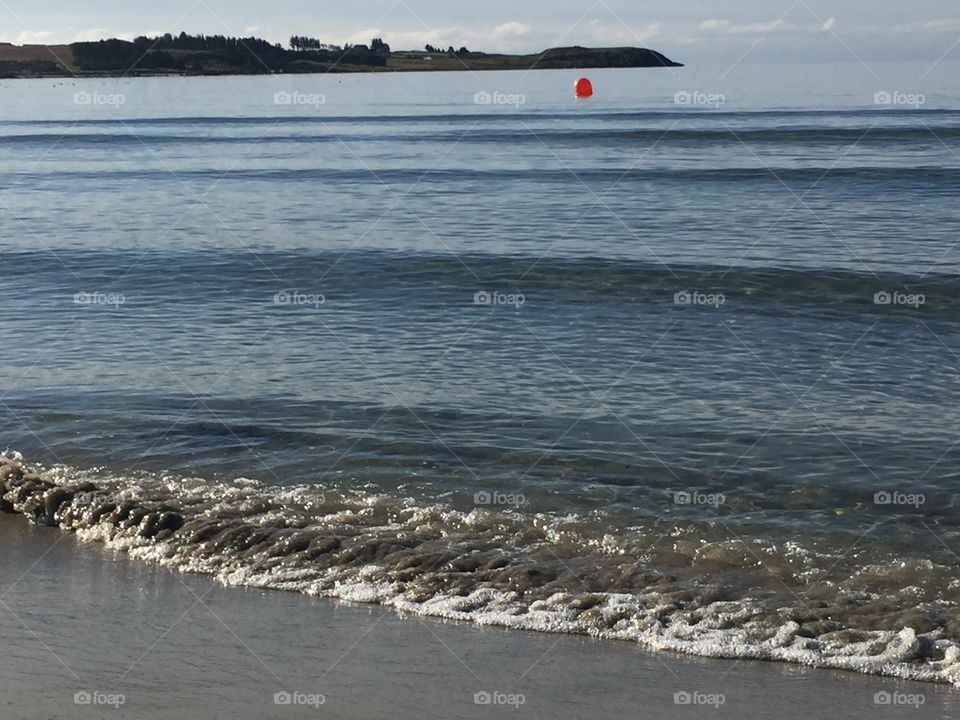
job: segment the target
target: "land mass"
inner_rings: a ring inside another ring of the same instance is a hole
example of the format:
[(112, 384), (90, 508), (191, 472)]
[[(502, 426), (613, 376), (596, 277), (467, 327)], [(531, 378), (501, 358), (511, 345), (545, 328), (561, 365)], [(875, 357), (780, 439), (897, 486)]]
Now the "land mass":
[(132, 41), (115, 39), (59, 45), (16, 45), (0, 42), (0, 78), (85, 76), (104, 77), (151, 75), (242, 75), (284, 73), (410, 72), (421, 71), (631, 68), (683, 66), (653, 50), (631, 47), (598, 48), (572, 47), (554, 48), (533, 54), (513, 55), (472, 51), (465, 48), (444, 50), (427, 45), (424, 50), (393, 51), (380, 39), (374, 39), (370, 45), (330, 45), (313, 38), (293, 36), (289, 48), (257, 38), (238, 38), (219, 36), (190, 36), (182, 33), (151, 38), (139, 37)]

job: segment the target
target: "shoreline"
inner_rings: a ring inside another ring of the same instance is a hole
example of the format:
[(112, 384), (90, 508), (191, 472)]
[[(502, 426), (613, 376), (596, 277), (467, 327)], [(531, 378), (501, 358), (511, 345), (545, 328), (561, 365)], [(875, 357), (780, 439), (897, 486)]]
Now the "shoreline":
[(372, 67), (284, 72), (206, 72), (202, 73), (180, 72), (155, 72), (143, 71), (119, 73), (83, 72), (75, 72), (65, 71), (61, 73), (0, 75), (0, 80), (41, 79), (69, 79), (78, 80), (152, 78), (192, 78), (196, 77), (217, 78), (244, 77), (288, 77), (338, 75), (437, 73), (466, 72), (519, 72), (556, 70), (587, 71), (610, 69), (635, 70), (684, 67), (679, 64), (670, 66), (657, 66), (623, 67), (617, 66), (584, 68), (580, 67), (540, 67), (528, 68), (506, 67), (422, 67), (386, 68)]
[[(751, 598), (665, 605), (663, 600), (628, 592), (583, 592), (584, 587), (537, 597), (536, 589), (548, 571), (512, 561), (501, 554), (450, 553), (446, 533), (487, 520), (433, 507), (414, 508), (406, 523), (442, 528), (439, 537), (430, 532), (415, 540), (403, 533), (405, 509), (395, 504), (373, 511), (372, 500), (338, 501), (307, 487), (273, 488), (250, 481), (240, 486), (191, 482), (188, 486), (108, 481), (104, 483), (66, 469), (40, 472), (16, 459), (0, 457), (0, 510), (127, 554), (132, 559), (177, 571), (207, 575), (224, 587), (289, 591), (302, 595), (381, 606), (386, 612), (541, 633), (548, 637), (585, 636), (604, 641), (621, 639), (650, 652), (673, 652), (695, 657), (768, 661), (952, 686), (957, 686), (957, 651), (954, 642), (904, 626), (899, 632), (844, 630), (851, 638), (838, 644), (837, 633), (811, 638), (795, 620), (772, 627), (756, 623), (758, 609)], [(363, 526), (367, 509), (393, 518), (384, 525)]]
[[(519, 717), (588, 719), (634, 715), (642, 706), (645, 718), (663, 720), (699, 710), (718, 718), (801, 718), (842, 715), (852, 720), (867, 720), (907, 712), (917, 720), (953, 717), (959, 700), (955, 688), (758, 661), (722, 661), (647, 651), (637, 645), (597, 641), (587, 637), (513, 631), (429, 618), (399, 616), (388, 608), (311, 598), (293, 593), (225, 588), (204, 576), (177, 573), (83, 541), (68, 532), (32, 526), (23, 518), (0, 515), (0, 626), (8, 656), (0, 680), (0, 706), (8, 717), (30, 720), (52, 717), (103, 717), (173, 720), (185, 717), (277, 718), (319, 711), (341, 718), (485, 718), (495, 711), (516, 712)], [(276, 705), (278, 693), (286, 693), (303, 707)], [(76, 705), (88, 696), (101, 707)]]

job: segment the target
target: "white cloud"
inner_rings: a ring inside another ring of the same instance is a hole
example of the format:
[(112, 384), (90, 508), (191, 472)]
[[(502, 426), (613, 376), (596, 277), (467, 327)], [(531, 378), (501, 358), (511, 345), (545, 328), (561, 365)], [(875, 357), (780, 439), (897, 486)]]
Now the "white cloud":
[(898, 25), (893, 27), (892, 30), (897, 33), (906, 33), (910, 34), (919, 33), (933, 34), (946, 33), (960, 33), (960, 18), (943, 18), (921, 22), (916, 22)]
[(708, 20), (701, 23), (697, 29), (702, 33), (711, 33), (716, 35), (739, 36), (761, 36), (776, 33), (786, 34), (791, 33), (798, 35), (814, 33), (835, 32), (838, 28), (838, 21), (836, 17), (832, 16), (823, 21), (799, 23), (786, 21), (782, 18), (774, 21), (738, 24), (727, 20)]
[(780, 19), (773, 21), (743, 24), (736, 24), (726, 20), (708, 20), (701, 23), (698, 28), (701, 32), (716, 33), (732, 35), (761, 35), (776, 31), (792, 31), (796, 26), (787, 23)]
[(514, 36), (524, 36), (529, 34), (530, 30), (529, 26), (519, 22), (512, 21), (500, 25), (495, 28), (493, 32), (494, 37), (502, 38)]
[(24, 31), (19, 34), (13, 41), (15, 45), (40, 44), (46, 44), (50, 42), (54, 36), (53, 32), (44, 31), (40, 32)]

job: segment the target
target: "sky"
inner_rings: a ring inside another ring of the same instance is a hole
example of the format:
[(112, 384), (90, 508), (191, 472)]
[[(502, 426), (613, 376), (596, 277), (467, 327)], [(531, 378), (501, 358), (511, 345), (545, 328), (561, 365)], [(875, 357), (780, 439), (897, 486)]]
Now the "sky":
[(256, 36), (286, 44), (291, 34), (309, 35), (330, 43), (368, 43), (373, 36), (383, 37), (394, 49), (422, 48), (426, 43), (489, 51), (528, 52), (564, 45), (606, 46), (631, 45), (654, 48), (681, 62), (726, 61), (743, 57), (744, 62), (947, 60), (960, 60), (960, 2), (953, 0), (663, 0), (654, 3), (643, 0), (484, 0), (472, 3), (453, 0), (227, 0), (169, 0), (159, 3), (136, 0), (0, 0), (0, 42), (56, 43), (179, 32)]

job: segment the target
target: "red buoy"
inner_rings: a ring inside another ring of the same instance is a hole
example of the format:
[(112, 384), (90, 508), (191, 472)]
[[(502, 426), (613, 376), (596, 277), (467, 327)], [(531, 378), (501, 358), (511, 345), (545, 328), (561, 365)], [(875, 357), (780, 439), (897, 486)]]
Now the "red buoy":
[(581, 77), (575, 81), (574, 88), (576, 97), (581, 98), (591, 97), (593, 94), (593, 87), (591, 81), (585, 77)]

